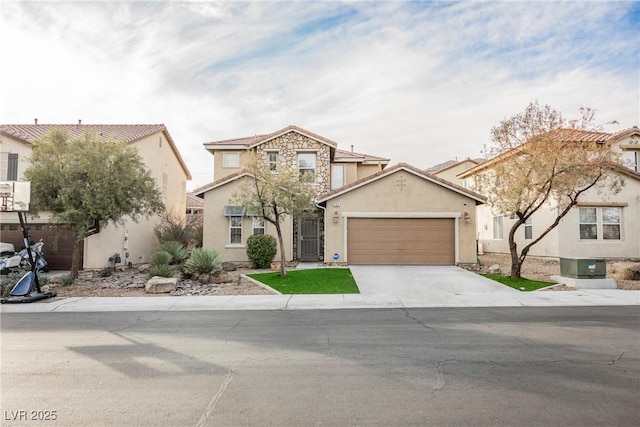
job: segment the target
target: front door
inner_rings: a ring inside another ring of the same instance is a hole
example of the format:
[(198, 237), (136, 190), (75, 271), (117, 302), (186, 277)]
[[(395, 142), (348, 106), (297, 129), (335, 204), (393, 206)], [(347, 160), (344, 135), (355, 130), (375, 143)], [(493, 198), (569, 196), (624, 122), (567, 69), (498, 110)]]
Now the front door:
[(298, 233), (299, 243), (298, 247), (299, 249), (299, 261), (318, 261), (319, 257), (319, 222), (317, 217), (305, 217), (299, 219), (299, 228)]

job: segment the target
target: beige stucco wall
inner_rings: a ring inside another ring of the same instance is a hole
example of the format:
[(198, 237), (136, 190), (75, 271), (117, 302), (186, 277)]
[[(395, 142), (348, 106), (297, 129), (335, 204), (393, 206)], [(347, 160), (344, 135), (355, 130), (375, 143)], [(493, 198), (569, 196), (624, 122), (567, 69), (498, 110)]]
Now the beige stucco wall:
[[(533, 256), (564, 257), (632, 258), (640, 258), (640, 193), (640, 180), (628, 177), (624, 179), (626, 184), (618, 194), (614, 195), (607, 192), (599, 193), (595, 190), (591, 190), (581, 197), (581, 205), (608, 206), (622, 205), (621, 234), (621, 240), (579, 240), (579, 208), (575, 207), (563, 218), (557, 228), (553, 230), (539, 242), (532, 247), (529, 254)], [(515, 220), (511, 220), (507, 216), (503, 218), (504, 239), (498, 240), (493, 239), (493, 216), (498, 213), (494, 213), (489, 206), (478, 206), (477, 210), (478, 220), (478, 234), (484, 252), (491, 253), (509, 253), (508, 233)], [(555, 220), (556, 211), (552, 204), (546, 204), (545, 207), (532, 216), (532, 229), (534, 238)], [(532, 241), (524, 239), (524, 226), (517, 229), (516, 240), (519, 249)]]
[[(84, 248), (84, 269), (97, 269), (108, 265), (108, 258), (115, 253), (119, 253), (124, 264), (128, 263), (137, 264), (148, 262), (158, 245), (154, 230), (161, 221), (158, 217), (142, 218), (136, 223), (129, 219), (122, 226), (110, 225), (104, 228), (100, 232), (85, 239)], [(158, 133), (133, 143), (157, 184), (158, 188), (163, 192), (163, 201), (168, 212), (177, 217), (184, 219), (186, 212), (186, 184), (188, 177), (173, 152), (164, 134)], [(163, 190), (163, 177), (166, 173), (166, 186)]]
[(472, 168), (472, 167), (477, 166), (476, 162), (470, 160), (466, 160), (456, 164), (455, 166), (439, 171), (435, 172), (434, 175), (444, 179), (461, 186), (465, 186), (463, 180), (458, 178), (457, 175)]
[[(120, 253), (123, 263), (131, 262), (135, 264), (147, 262), (155, 250), (158, 243), (154, 233), (154, 228), (159, 222), (158, 216), (148, 219), (142, 218), (137, 224), (128, 219), (123, 226), (110, 225), (102, 228), (101, 232), (85, 239), (84, 246), (84, 269), (97, 269), (108, 265), (108, 258), (115, 253)], [(167, 175), (168, 179), (163, 201), (168, 210), (183, 218), (186, 213), (186, 183), (188, 176), (181, 166), (164, 134), (157, 133), (132, 144), (139, 153), (161, 191), (163, 186), (163, 174)], [(19, 178), (22, 178), (25, 169), (29, 166), (28, 157), (31, 151), (31, 146), (2, 135), (2, 151), (19, 152)], [(17, 223), (18, 219), (16, 214), (4, 213), (0, 217), (1, 223)], [(49, 220), (50, 214), (46, 212), (41, 212), (37, 221), (42, 222)], [(36, 220), (30, 219), (31, 223)]]
[[(229, 245), (229, 219), (223, 215), (224, 205), (231, 205), (230, 200), (233, 194), (237, 190), (241, 180), (237, 180), (230, 183), (223, 185), (205, 193), (204, 198), (204, 217), (203, 224), (204, 230), (203, 247), (215, 250), (223, 261), (242, 262), (249, 261), (246, 252), (246, 239), (252, 234), (252, 218), (246, 215), (243, 220), (242, 244)], [(282, 231), (286, 260), (293, 260), (292, 247), (292, 221), (288, 217), (282, 224)], [(277, 237), (275, 226), (265, 222), (265, 233)], [(276, 259), (280, 257), (279, 247)]]
[[(383, 169), (378, 165), (372, 165), (358, 164), (357, 169), (357, 179), (360, 179), (365, 178), (378, 172)], [(349, 181), (349, 183), (351, 182), (353, 181)]]
[[(475, 237), (476, 233), (475, 216), (475, 201), (458, 193), (403, 170), (399, 171), (327, 201), (325, 223), (325, 260), (332, 260), (335, 253), (340, 254), (338, 261), (347, 262), (346, 233), (345, 218), (352, 214), (362, 215), (367, 213), (373, 216), (406, 217), (451, 217), (455, 215), (459, 230), (458, 249), (459, 257), (457, 261), (461, 263), (475, 263), (476, 259)], [(463, 220), (464, 212), (468, 212), (472, 221), (468, 224)], [(338, 223), (332, 222), (335, 211), (340, 218)]]

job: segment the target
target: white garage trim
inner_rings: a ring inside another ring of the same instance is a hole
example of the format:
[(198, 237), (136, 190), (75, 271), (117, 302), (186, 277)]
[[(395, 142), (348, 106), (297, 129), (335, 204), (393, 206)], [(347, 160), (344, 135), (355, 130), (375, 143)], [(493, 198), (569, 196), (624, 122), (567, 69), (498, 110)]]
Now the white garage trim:
[(419, 212), (343, 212), (341, 216), (344, 218), (343, 225), (344, 229), (343, 236), (343, 243), (345, 258), (345, 262), (348, 263), (348, 246), (347, 242), (348, 234), (348, 219), (351, 218), (454, 218), (454, 251), (455, 263), (459, 264), (459, 229), (460, 219), (462, 215), (460, 212), (437, 212), (433, 213)]

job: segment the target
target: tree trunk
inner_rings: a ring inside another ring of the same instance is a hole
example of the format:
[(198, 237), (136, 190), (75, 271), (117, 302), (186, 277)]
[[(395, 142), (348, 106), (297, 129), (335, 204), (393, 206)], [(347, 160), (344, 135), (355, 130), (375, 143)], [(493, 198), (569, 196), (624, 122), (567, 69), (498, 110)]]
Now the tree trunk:
[(278, 242), (280, 249), (280, 276), (282, 277), (286, 276), (285, 263), (285, 254), (282, 235), (280, 223), (279, 218), (276, 218), (275, 224), (278, 238)]
[(80, 240), (74, 240), (72, 255), (71, 270), (71, 276), (74, 280), (78, 277), (78, 273), (80, 269), (80, 260), (81, 246), (83, 243), (84, 239)]
[(515, 240), (515, 233), (519, 226), (523, 223), (522, 220), (518, 220), (512, 227), (509, 232), (509, 245), (511, 260), (511, 268), (510, 277), (515, 278), (521, 278), (521, 274), (522, 262), (518, 254), (517, 247)]

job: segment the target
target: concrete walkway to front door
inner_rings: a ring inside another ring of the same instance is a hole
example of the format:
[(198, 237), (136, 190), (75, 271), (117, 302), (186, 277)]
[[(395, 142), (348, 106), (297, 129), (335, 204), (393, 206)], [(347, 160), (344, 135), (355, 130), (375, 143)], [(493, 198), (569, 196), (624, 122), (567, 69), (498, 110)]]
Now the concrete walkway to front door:
[(432, 304), (438, 302), (447, 303), (457, 295), (474, 296), (480, 300), (521, 295), (519, 291), (508, 287), (458, 267), (452, 266), (391, 266), (351, 265), (350, 270), (362, 294), (392, 295), (406, 301), (424, 301)]

